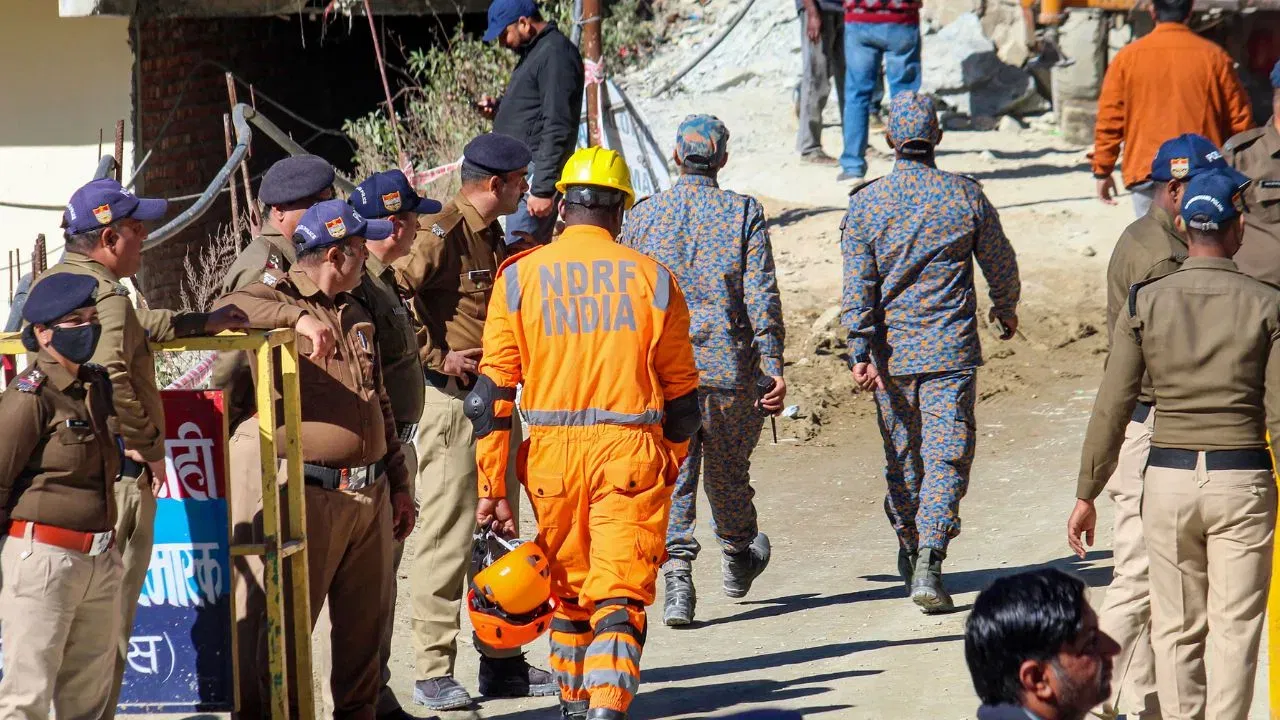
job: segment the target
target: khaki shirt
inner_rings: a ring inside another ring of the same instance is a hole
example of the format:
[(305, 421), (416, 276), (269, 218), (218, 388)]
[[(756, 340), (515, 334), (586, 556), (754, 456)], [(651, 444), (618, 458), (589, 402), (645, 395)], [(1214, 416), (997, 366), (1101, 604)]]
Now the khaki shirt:
[(67, 251), (63, 260), (42, 274), (41, 278), (62, 272), (93, 276), (98, 280), (96, 303), (102, 334), (91, 362), (104, 367), (112, 380), (115, 409), (126, 448), (137, 451), (148, 462), (159, 461), (165, 457), (164, 436), (165, 424), (163, 406), (156, 380), (154, 357), (148, 342), (164, 342), (201, 333), (209, 316), (203, 313), (175, 313), (169, 310), (135, 309), (128, 297), (129, 291), (105, 266), (81, 254)]
[(1280, 289), (1244, 275), (1231, 260), (1223, 258), (1188, 258), (1178, 272), (1134, 287), (1114, 331), (1112, 349), (1086, 433), (1076, 496), (1091, 500), (1099, 494), (1114, 471), (1127, 422), (1138, 396), (1144, 372), (1150, 372), (1155, 398), (1153, 446), (1201, 451), (1266, 448), (1265, 434), (1280, 435)]
[(1224, 146), (1224, 153), (1232, 166), (1254, 180), (1246, 191), (1245, 199), (1249, 212), (1245, 214), (1245, 231), (1243, 245), (1234, 258), (1241, 271), (1266, 282), (1280, 285), (1280, 136), (1273, 117), (1263, 126), (1235, 135)]
[[(268, 222), (237, 257), (227, 272), (222, 284), (221, 294), (225, 295), (262, 281), (264, 270), (288, 271), (296, 260), (296, 251), (291, 240)], [(251, 376), (252, 354), (244, 351), (220, 353), (211, 370), (211, 385), (224, 391), (230, 424), (233, 429), (244, 419), (254, 414), (255, 402), (253, 397)]]
[(421, 418), (425, 399), (425, 382), (419, 358), (416, 331), (406, 300), (402, 298), (392, 269), (371, 254), (366, 262), (365, 273), (360, 286), (353, 293), (364, 302), (372, 314), (376, 328), (383, 376), (396, 421), (400, 424), (417, 424)]
[[(268, 269), (262, 280), (216, 300), (215, 307), (237, 305), (248, 315), (251, 327), (263, 329), (292, 328), (303, 315), (311, 315), (332, 329), (336, 346), (335, 356), (318, 365), (301, 354), (306, 349), (300, 346), (301, 445), (304, 462), (335, 468), (358, 467), (384, 460), (392, 492), (407, 492), (408, 477), (379, 363), (375, 325), (366, 307), (345, 292), (330, 300), (303, 271), (296, 269), (286, 274)], [(277, 445), (283, 453), (285, 428), (282, 398), (278, 385), (276, 389)]]
[[(1130, 288), (1136, 283), (1166, 275), (1177, 270), (1187, 257), (1187, 240), (1174, 226), (1174, 218), (1162, 208), (1153, 205), (1148, 213), (1129, 225), (1122, 234), (1113, 251), (1107, 271), (1107, 328), (1109, 345), (1113, 341), (1112, 334), (1117, 320), (1127, 301)], [(1150, 378), (1145, 376), (1138, 400), (1148, 405), (1154, 402)]]
[(120, 473), (122, 445), (110, 426), (115, 424), (111, 382), (104, 368), (86, 363), (77, 378), (42, 350), (33, 363), (0, 396), (0, 414), (5, 420), (5, 430), (0, 435), (0, 508), (7, 510), (12, 518), (83, 532), (103, 532), (113, 528), (116, 520), (113, 485)]
[(440, 372), (447, 352), (481, 348), (488, 303), (499, 266), (508, 255), (500, 226), (496, 222), (487, 224), (460, 192), (435, 215), (420, 215), (418, 232), (409, 255), (393, 264), (398, 284), (411, 295), (413, 310), (420, 325), (418, 332), (419, 356), (423, 367)]

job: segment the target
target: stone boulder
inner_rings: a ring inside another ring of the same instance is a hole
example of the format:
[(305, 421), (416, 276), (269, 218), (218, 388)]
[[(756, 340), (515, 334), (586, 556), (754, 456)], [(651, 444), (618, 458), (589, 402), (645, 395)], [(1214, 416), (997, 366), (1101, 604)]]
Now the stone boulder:
[(921, 91), (932, 95), (958, 114), (970, 116), (1024, 115), (1046, 110), (1049, 104), (1038, 95), (1032, 75), (1002, 61), (993, 42), (986, 36), (980, 18), (974, 13), (965, 12), (939, 31), (923, 36), (922, 54), (924, 62)]

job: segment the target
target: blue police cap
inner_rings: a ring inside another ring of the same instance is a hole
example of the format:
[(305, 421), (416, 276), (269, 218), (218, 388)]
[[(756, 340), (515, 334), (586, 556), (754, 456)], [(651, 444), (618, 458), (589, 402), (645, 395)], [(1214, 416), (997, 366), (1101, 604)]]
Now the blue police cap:
[(1153, 161), (1150, 175), (1151, 179), (1162, 182), (1173, 180), (1185, 180), (1211, 169), (1228, 167), (1220, 150), (1209, 139), (1197, 134), (1187, 133), (1166, 141), (1160, 147)]
[(349, 198), (349, 202), (359, 214), (366, 218), (383, 218), (400, 212), (437, 213), (442, 209), (442, 204), (435, 200), (418, 196), (403, 173), (398, 169), (373, 174), (357, 186)]
[(164, 216), (167, 208), (167, 200), (140, 198), (127, 191), (116, 180), (105, 178), (93, 180), (76, 190), (65, 208), (63, 219), (63, 226), (68, 234), (74, 235), (99, 229), (126, 218), (132, 218), (142, 221), (157, 220)]
[(47, 325), (80, 308), (94, 306), (96, 298), (97, 280), (87, 275), (60, 272), (40, 278), (28, 295), (22, 310), (23, 319), (33, 325), (38, 324)]
[(345, 201), (338, 199), (319, 202), (305, 211), (293, 235), (294, 244), (299, 253), (336, 244), (348, 237), (357, 236), (370, 240), (381, 240), (391, 236), (394, 227), (390, 221), (377, 219), (366, 220)]
[(1280, 61), (1277, 61), (1270, 74), (1270, 82), (1273, 89), (1280, 89)]
[(501, 133), (487, 133), (476, 137), (464, 147), (463, 158), (465, 162), (495, 175), (504, 174), (527, 168), (532, 160), (532, 154), (528, 146), (516, 138)]
[(523, 17), (533, 17), (538, 11), (533, 0), (493, 0), (488, 9), (488, 26), (483, 38), (483, 42), (491, 42), (497, 39), (508, 26), (516, 22)]
[(1248, 177), (1229, 167), (1210, 169), (1191, 179), (1186, 188), (1181, 214), (1188, 227), (1200, 230), (1209, 231), (1221, 229), (1245, 211), (1243, 196), (1243, 191), (1250, 181)]
[(311, 197), (332, 186), (336, 177), (334, 167), (323, 158), (313, 155), (304, 155), (287, 157), (272, 165), (265, 174), (259, 189), (259, 199), (268, 206), (277, 206), (295, 202)]

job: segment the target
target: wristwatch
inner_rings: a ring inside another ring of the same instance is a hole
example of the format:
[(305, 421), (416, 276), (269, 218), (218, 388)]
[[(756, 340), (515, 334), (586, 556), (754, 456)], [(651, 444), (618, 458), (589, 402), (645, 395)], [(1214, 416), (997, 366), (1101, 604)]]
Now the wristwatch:
[(871, 363), (871, 357), (866, 351), (850, 357), (850, 370), (854, 365), (866, 363)]

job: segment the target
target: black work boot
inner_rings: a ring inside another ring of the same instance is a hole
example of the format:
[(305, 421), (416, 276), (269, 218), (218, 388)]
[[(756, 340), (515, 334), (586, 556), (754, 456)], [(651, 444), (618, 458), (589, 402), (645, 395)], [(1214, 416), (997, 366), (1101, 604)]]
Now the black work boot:
[(946, 554), (930, 547), (920, 550), (911, 584), (911, 595), (913, 602), (919, 606), (925, 614), (936, 614), (954, 611), (954, 604), (951, 597), (944, 588), (942, 578), (942, 563)]
[(747, 594), (753, 582), (766, 568), (771, 556), (771, 548), (769, 538), (763, 533), (759, 533), (748, 548), (736, 554), (724, 553), (722, 561), (723, 583), (724, 593), (731, 598), (741, 598)]
[(605, 708), (591, 708), (586, 715), (586, 720), (627, 720), (627, 713)]
[(900, 548), (898, 552), (897, 567), (899, 574), (903, 581), (908, 594), (912, 593), (912, 581), (914, 570), (918, 557), (918, 553), (914, 552), (910, 552), (905, 549)]
[(451, 676), (440, 677), (417, 681), (414, 688), (413, 699), (415, 703), (426, 707), (432, 710), (452, 710), (464, 708), (472, 705), (472, 699), (468, 692)]
[(530, 665), (523, 654), (508, 658), (492, 658), (481, 655), (478, 677), (479, 693), (487, 697), (535, 697), (559, 695), (559, 688), (554, 677), (548, 672)]
[(667, 569), (664, 573), (665, 586), (664, 599), (664, 624), (672, 627), (689, 625), (693, 621), (696, 604), (696, 593), (690, 570), (686, 568)]
[(561, 698), (560, 702), (561, 720), (586, 720), (587, 713), (589, 708), (589, 700), (583, 700), (567, 701)]

